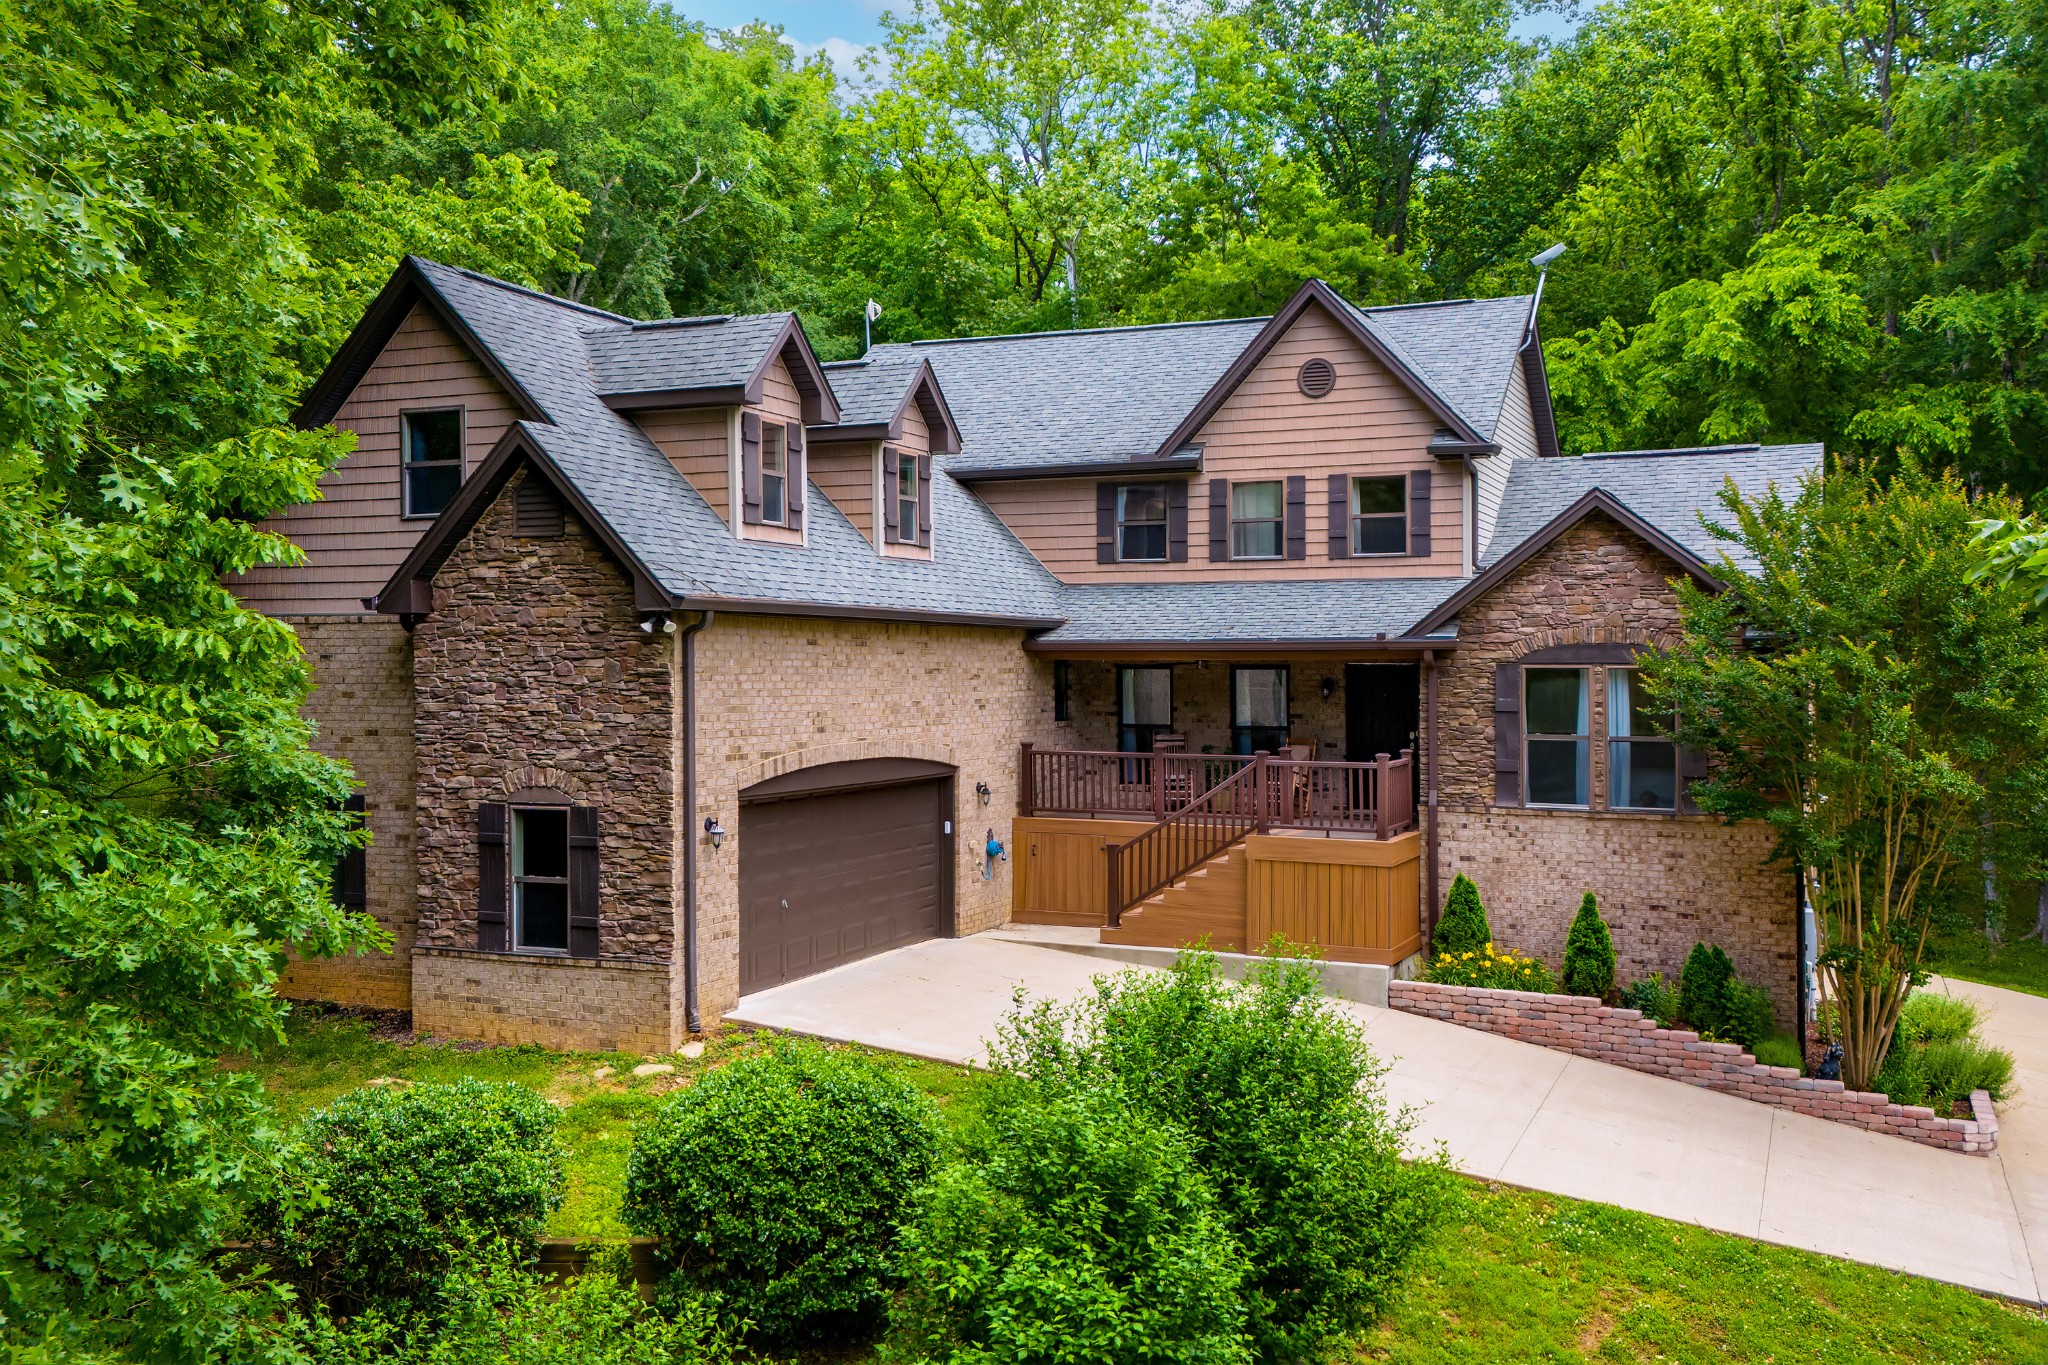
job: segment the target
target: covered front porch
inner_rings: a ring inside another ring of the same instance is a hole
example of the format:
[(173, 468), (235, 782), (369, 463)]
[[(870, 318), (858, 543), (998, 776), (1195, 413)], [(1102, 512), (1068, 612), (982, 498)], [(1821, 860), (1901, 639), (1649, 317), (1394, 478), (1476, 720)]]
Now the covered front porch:
[(1174, 947), (1203, 940), (1219, 951), (1254, 951), (1276, 936), (1314, 946), (1329, 960), (1393, 965), (1420, 949), (1424, 936), (1423, 838), (1416, 748), (1425, 704), (1424, 662), (1416, 656), (1349, 658), (1304, 654), (1178, 659), (1148, 653), (1116, 658), (1082, 657), (1055, 660), (1055, 710), (1082, 740), (1075, 748), (1022, 747), (1012, 916), (1017, 922), (1096, 926), (1104, 942)]

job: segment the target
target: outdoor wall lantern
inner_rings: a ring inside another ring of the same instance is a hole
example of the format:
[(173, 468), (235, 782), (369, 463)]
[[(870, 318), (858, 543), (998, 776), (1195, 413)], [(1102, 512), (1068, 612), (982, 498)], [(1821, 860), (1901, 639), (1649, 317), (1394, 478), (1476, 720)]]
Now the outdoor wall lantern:
[(988, 805), (992, 798), (992, 790), (984, 781), (977, 781), (974, 790), (981, 805)]
[(704, 831), (715, 851), (722, 847), (727, 832), (714, 816), (706, 816), (704, 823)]
[(1336, 683), (1334, 678), (1326, 676), (1321, 679), (1320, 686), (1321, 697), (1325, 701), (1329, 701), (1334, 695), (1336, 688)]

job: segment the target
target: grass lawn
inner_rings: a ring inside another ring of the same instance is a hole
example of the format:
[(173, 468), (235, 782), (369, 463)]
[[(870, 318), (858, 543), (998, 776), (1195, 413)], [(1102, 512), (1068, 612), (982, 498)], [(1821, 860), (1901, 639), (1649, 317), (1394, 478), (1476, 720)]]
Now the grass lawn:
[(2011, 941), (1993, 949), (1980, 931), (1969, 930), (1942, 936), (1927, 953), (1927, 968), (1941, 975), (2048, 997), (2048, 946), (2036, 941)]
[[(1358, 1345), (1352, 1359), (1420, 1365), (1596, 1361), (1914, 1362), (1918, 1365), (2048, 1361), (2048, 1318), (1948, 1286), (1711, 1232), (1602, 1205), (1474, 1183), (1464, 1208), (1417, 1263), (1401, 1298), (1378, 1329)], [(570, 1148), (568, 1197), (549, 1227), (557, 1237), (625, 1236), (617, 1214), (633, 1123), (668, 1090), (763, 1043), (737, 1032), (712, 1041), (701, 1059), (665, 1058), (676, 1074), (635, 1079), (629, 1070), (647, 1059), (631, 1055), (556, 1053), (533, 1047), (468, 1049), (447, 1045), (409, 1045), (376, 1036), (369, 1023), (344, 1015), (304, 1014), (283, 1046), (228, 1063), (256, 1071), (284, 1115), (294, 1118), (375, 1077), (430, 1081), (468, 1076), (526, 1084), (564, 1106), (564, 1137)], [(972, 1073), (944, 1065), (876, 1054), (950, 1108), (970, 1098), (979, 1081)], [(617, 1073), (600, 1080), (592, 1072), (605, 1065)]]

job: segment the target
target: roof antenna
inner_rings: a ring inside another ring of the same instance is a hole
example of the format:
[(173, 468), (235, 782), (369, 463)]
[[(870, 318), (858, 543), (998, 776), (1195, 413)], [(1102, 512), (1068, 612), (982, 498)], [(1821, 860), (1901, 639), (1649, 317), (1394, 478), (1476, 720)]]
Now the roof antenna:
[(882, 309), (878, 302), (870, 298), (864, 306), (864, 339), (863, 356), (871, 349), (871, 332), (872, 322), (881, 316)]
[(1539, 274), (1525, 330), (1524, 345), (1534, 331), (1547, 273), (1548, 266), (1566, 252), (1566, 245), (1558, 242), (1530, 259), (1530, 264), (1538, 270)]

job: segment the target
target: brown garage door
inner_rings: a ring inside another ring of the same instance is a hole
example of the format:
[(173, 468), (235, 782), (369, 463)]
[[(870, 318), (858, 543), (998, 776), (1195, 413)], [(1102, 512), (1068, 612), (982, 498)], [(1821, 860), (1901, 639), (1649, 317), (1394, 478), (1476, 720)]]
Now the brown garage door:
[(751, 800), (742, 805), (740, 839), (740, 991), (751, 992), (945, 932), (944, 873), (950, 866), (946, 781), (927, 779), (885, 786), (835, 790)]

